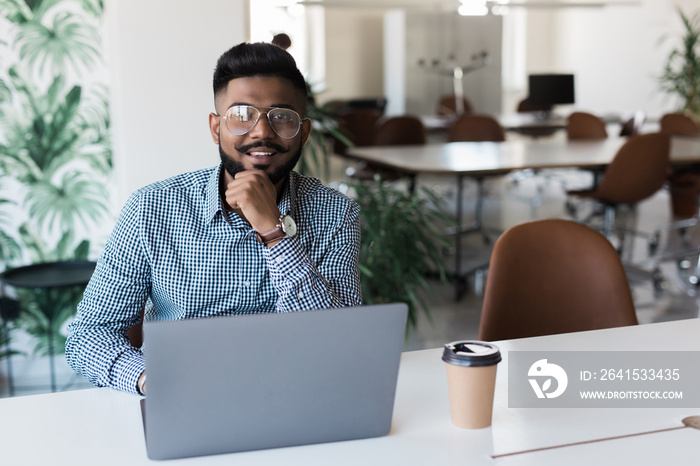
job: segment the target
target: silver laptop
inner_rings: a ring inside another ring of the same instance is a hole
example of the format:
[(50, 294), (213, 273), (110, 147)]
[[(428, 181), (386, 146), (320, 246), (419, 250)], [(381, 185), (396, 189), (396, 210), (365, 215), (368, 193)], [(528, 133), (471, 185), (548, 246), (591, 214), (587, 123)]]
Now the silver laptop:
[(145, 323), (144, 328), (146, 368), (148, 376), (146, 399), (142, 400), (148, 457), (152, 459), (169, 459), (374, 437), (388, 434), (390, 429), (400, 356), (404, 344), (407, 309), (405, 304), (381, 305), (290, 313), (222, 317)]

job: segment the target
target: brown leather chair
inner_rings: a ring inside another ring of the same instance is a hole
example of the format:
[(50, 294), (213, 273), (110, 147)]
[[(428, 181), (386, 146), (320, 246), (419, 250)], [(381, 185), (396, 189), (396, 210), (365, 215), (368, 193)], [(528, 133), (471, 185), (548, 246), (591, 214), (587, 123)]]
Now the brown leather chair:
[(586, 226), (572, 221), (557, 219), (546, 219), (520, 224), (506, 231), (497, 241), (491, 256), (483, 304), (478, 339), (487, 341), (511, 339), (633, 325), (638, 323), (627, 278), (619, 257), (612, 245), (602, 235)]
[(140, 319), (138, 323), (131, 327), (127, 331), (127, 335), (129, 339), (131, 345), (136, 348), (140, 348), (143, 344), (143, 324), (145, 308), (140, 311)]
[[(392, 117), (381, 117), (376, 120), (372, 129), (366, 131), (365, 136), (372, 135), (369, 141), (362, 140), (360, 145), (399, 145), (426, 144), (426, 132), (421, 120), (416, 117), (407, 115)], [(345, 171), (351, 177), (366, 180), (375, 179), (380, 176), (384, 180), (393, 181), (407, 175), (398, 171), (384, 168), (379, 165), (363, 161)], [(415, 178), (411, 177), (409, 191), (415, 190)]]
[[(419, 118), (408, 115), (403, 116), (383, 117), (378, 120), (373, 131), (374, 137), (372, 145), (382, 146), (391, 145), (420, 145), (425, 144), (427, 140), (425, 127)], [(378, 165), (367, 162), (361, 162), (349, 173), (356, 177), (365, 178), (381, 176), (383, 180), (393, 181), (408, 175), (402, 172), (385, 168)], [(410, 175), (409, 191), (414, 193), (415, 187), (415, 175)]]
[[(435, 111), (436, 114), (442, 116), (453, 116), (457, 114), (456, 105), (457, 101), (454, 95), (442, 95), (438, 101)], [(464, 114), (469, 114), (473, 113), (473, 107), (470, 101), (467, 97), (463, 97)]]
[(700, 126), (687, 115), (680, 113), (668, 113), (663, 115), (660, 121), (660, 131), (667, 134), (685, 136), (700, 136)]
[(604, 139), (608, 137), (607, 131), (604, 122), (598, 117), (590, 113), (584, 112), (574, 112), (568, 117), (567, 124), (567, 138), (571, 140), (576, 139)]
[(404, 116), (384, 117), (377, 121), (374, 131), (374, 140), (373, 145), (421, 145), (426, 143), (426, 131), (424, 126), (420, 119), (409, 115)]
[[(383, 116), (378, 109), (360, 108), (354, 109), (346, 109), (339, 115), (338, 124), (340, 130), (354, 145), (359, 147), (372, 145), (374, 141), (374, 132), (377, 121)], [(334, 153), (345, 156), (347, 148), (340, 140), (334, 139)]]
[[(517, 113), (527, 113), (548, 115), (552, 110), (552, 105), (541, 105), (533, 104), (527, 97), (519, 102), (516, 109)], [(536, 127), (526, 127), (524, 128), (513, 128), (512, 131), (535, 138), (550, 136), (556, 133), (560, 128)]]
[(528, 97), (525, 98), (518, 103), (517, 110), (518, 113), (529, 113), (548, 112), (552, 112), (552, 105), (541, 105), (535, 104), (530, 101)]
[(615, 212), (618, 205), (623, 204), (633, 205), (649, 197), (658, 191), (664, 184), (669, 172), (669, 161), (670, 137), (662, 133), (649, 133), (630, 137), (627, 141), (618, 151), (614, 158), (605, 171), (602, 181), (594, 188), (586, 190), (569, 190), (567, 194), (584, 198), (595, 199), (605, 207), (605, 220), (603, 231), (606, 237), (610, 238), (614, 224)]
[(455, 121), (450, 130), (448, 138), (448, 142), (482, 142), (486, 141), (499, 142), (505, 141), (505, 131), (498, 121), (494, 118), (488, 115), (463, 115)]

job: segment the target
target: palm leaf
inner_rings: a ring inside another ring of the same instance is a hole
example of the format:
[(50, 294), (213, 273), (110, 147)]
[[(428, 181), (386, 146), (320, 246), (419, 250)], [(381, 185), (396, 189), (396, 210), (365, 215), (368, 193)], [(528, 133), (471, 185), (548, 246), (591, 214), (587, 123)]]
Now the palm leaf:
[(2, 103), (10, 100), (11, 96), (11, 91), (10, 89), (4, 80), (0, 79), (0, 103)]
[(33, 224), (25, 223), (20, 226), (19, 230), (21, 241), (30, 256), (30, 262), (34, 263), (51, 262), (67, 260), (87, 260), (90, 244), (89, 240), (83, 240), (75, 246), (75, 237), (72, 230), (65, 230), (55, 245), (48, 244), (40, 234), (36, 230)]
[(0, 261), (4, 263), (11, 260), (21, 257), (22, 250), (20, 246), (15, 239), (10, 236), (9, 234), (2, 230), (0, 230)]
[(16, 38), (16, 44), (19, 48), (20, 58), (42, 73), (64, 74), (70, 67), (79, 75), (81, 70), (94, 66), (99, 56), (99, 52), (94, 44), (99, 44), (99, 35), (94, 27), (81, 21), (79, 17), (71, 13), (65, 12), (55, 15), (50, 29), (36, 19), (22, 24)]
[(64, 231), (73, 228), (77, 220), (87, 226), (88, 220), (95, 221), (102, 217), (108, 209), (101, 183), (89, 178), (81, 172), (68, 172), (63, 175), (59, 184), (55, 185), (45, 181), (39, 182), (31, 186), (25, 201), (29, 209), (30, 216), (36, 219), (39, 226), (57, 227)]
[(25, 0), (4, 0), (0, 2), (0, 16), (7, 18), (11, 22), (17, 24), (22, 24), (32, 19), (34, 15), (32, 10)]
[(22, 243), (30, 255), (30, 260), (32, 263), (41, 262), (48, 262), (52, 261), (51, 252), (44, 239), (37, 233), (32, 225), (28, 223), (23, 223), (18, 229)]
[(66, 91), (64, 77), (56, 77), (45, 93), (41, 93), (14, 68), (9, 71), (13, 84), (24, 103), (26, 115), (17, 115), (13, 118), (8, 117), (3, 119), (7, 126), (7, 134), (8, 144), (0, 150), (14, 160), (10, 167), (12, 174), (28, 184), (52, 178), (63, 166), (78, 160), (85, 160), (92, 168), (106, 175), (111, 168), (111, 151), (109, 133), (109, 114), (106, 89), (100, 87), (90, 93), (87, 101), (83, 103), (81, 86), (74, 86)]
[(104, 9), (103, 2), (102, 0), (78, 0), (82, 7), (82, 10), (90, 14), (96, 18), (100, 18)]

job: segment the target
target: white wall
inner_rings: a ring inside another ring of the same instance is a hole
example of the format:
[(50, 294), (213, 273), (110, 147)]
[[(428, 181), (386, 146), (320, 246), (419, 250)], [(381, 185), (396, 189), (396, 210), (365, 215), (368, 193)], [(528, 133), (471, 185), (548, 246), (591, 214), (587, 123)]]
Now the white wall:
[(217, 149), (211, 140), (208, 125), (208, 115), (213, 109), (212, 74), (218, 57), (230, 47), (248, 39), (248, 0), (107, 0), (105, 4), (107, 27), (106, 45), (108, 66), (111, 79), (115, 175), (118, 188), (113, 202), (118, 210), (131, 192), (149, 183), (181, 173), (215, 165), (219, 157)]
[(384, 9), (327, 8), (325, 13), (326, 29), (326, 91), (318, 95), (318, 101), (322, 103), (335, 99), (342, 99), (383, 96), (383, 21)]
[[(405, 39), (399, 44), (385, 42), (385, 54), (395, 54), (397, 49), (402, 49), (405, 56), (405, 89), (406, 113), (416, 115), (424, 115), (433, 113), (440, 96), (454, 94), (453, 66), (464, 67), (473, 64), (472, 57), (483, 52), (487, 52), (490, 60), (488, 65), (466, 73), (461, 83), (463, 91), (471, 103), (475, 112), (496, 114), (501, 112), (502, 79), (502, 29), (503, 21), (501, 16), (461, 16), (455, 13), (407, 12), (405, 23)], [(384, 82), (388, 93), (394, 86), (393, 82)]]
[[(638, 0), (636, 6), (608, 6), (604, 8), (527, 9), (526, 54), (525, 72), (572, 72), (576, 74), (577, 103), (574, 107), (599, 113), (615, 112), (620, 113), (641, 109), (654, 118), (675, 108), (674, 102), (661, 94), (655, 78), (662, 70), (671, 43), (658, 45), (659, 38), (665, 34), (680, 34), (683, 30), (675, 8), (679, 6), (687, 12), (700, 11), (698, 0)], [(379, 18), (385, 10), (379, 8), (368, 10), (337, 7), (326, 9), (327, 61), (327, 80), (328, 92), (319, 96), (319, 101), (324, 102), (333, 98), (357, 97), (381, 94), (382, 59), (378, 44), (382, 36), (377, 30)], [(527, 89), (507, 89), (503, 97), (503, 111), (514, 111), (516, 102), (527, 94)], [(376, 0), (377, 4), (396, 5), (392, 0)]]
[[(668, 34), (674, 37), (682, 33), (681, 23), (674, 5), (681, 6), (687, 13), (700, 10), (700, 4), (695, 0), (641, 0), (639, 6), (619, 7), (611, 6), (601, 9), (580, 9), (562, 10), (554, 16), (555, 24), (551, 41), (555, 46), (549, 49), (551, 64), (560, 71), (572, 71), (576, 76), (577, 108), (601, 113), (612, 112), (627, 112), (641, 109), (651, 116), (659, 116), (666, 111), (674, 109), (674, 102), (659, 91), (657, 77), (661, 72), (673, 41), (658, 43), (661, 36)], [(529, 48), (533, 66), (538, 55), (534, 48)]]

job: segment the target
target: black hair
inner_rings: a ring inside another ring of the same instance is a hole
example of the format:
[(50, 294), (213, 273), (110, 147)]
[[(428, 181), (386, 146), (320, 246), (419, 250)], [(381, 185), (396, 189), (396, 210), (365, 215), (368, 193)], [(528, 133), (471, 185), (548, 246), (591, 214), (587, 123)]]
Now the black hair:
[(226, 88), (232, 79), (257, 76), (283, 78), (291, 82), (295, 88), (304, 96), (304, 103), (308, 98), (306, 82), (298, 68), (294, 59), (288, 52), (277, 46), (269, 43), (241, 43), (224, 52), (218, 59), (213, 76), (213, 86), (214, 96)]

